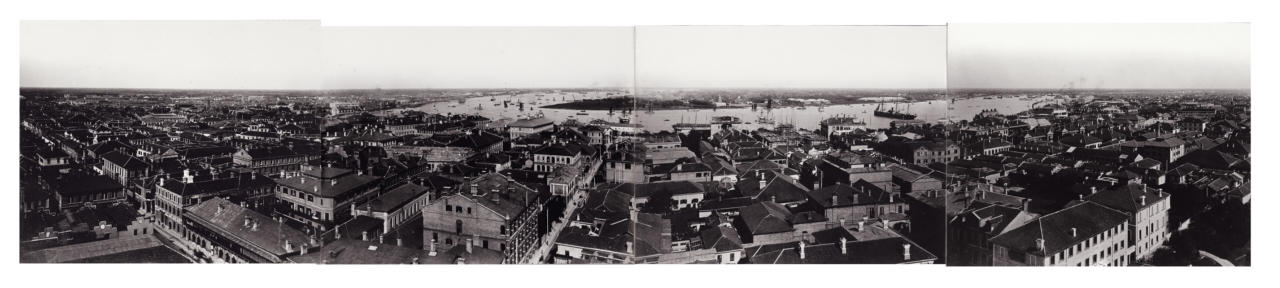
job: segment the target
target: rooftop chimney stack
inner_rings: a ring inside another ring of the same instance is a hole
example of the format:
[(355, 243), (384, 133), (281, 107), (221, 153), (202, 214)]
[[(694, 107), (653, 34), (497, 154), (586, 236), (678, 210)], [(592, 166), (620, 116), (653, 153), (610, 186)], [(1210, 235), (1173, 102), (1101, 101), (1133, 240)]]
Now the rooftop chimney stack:
[(806, 257), (806, 245), (805, 241), (801, 240), (803, 241), (799, 241), (799, 255), (800, 259), (805, 259)]
[(911, 249), (911, 244), (904, 243), (903, 245), (902, 243), (903, 251), (903, 260), (905, 261), (910, 259), (911, 257), (910, 251)]
[(291, 241), (287, 239), (285, 239), (284, 242), (284, 248), (286, 251), (286, 253), (289, 252), (293, 251), (293, 246)]
[(363, 231), (362, 234), (362, 241), (369, 241), (369, 236), (367, 231)]
[(1089, 194), (1093, 195), (1091, 194), (1096, 194), (1097, 192), (1097, 188), (1098, 187), (1094, 186), (1089, 187), (1091, 188), (1091, 193)]
[(1043, 238), (1038, 238), (1034, 241), (1036, 241), (1036, 246), (1039, 250), (1040, 251), (1044, 251), (1045, 249), (1045, 243)]
[(758, 181), (759, 185), (759, 189), (763, 190), (767, 185), (767, 181), (763, 179), (762, 179)]
[(838, 205), (838, 195), (834, 194), (833, 194), (831, 198), (831, 205)]
[(1077, 228), (1073, 227), (1072, 226), (1071, 231), (1072, 237), (1074, 238), (1078, 237)]
[(846, 255), (848, 254), (847, 247), (847, 240), (845, 237), (841, 237), (840, 239), (841, 251), (842, 255)]
[(1146, 206), (1146, 200), (1147, 196), (1145, 195), (1141, 195), (1140, 197), (1140, 201), (1142, 206)]

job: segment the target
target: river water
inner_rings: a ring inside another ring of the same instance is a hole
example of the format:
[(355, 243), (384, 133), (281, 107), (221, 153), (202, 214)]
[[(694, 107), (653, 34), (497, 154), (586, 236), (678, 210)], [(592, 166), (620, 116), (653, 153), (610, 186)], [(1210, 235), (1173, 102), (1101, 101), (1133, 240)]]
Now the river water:
[[(817, 130), (821, 120), (837, 116), (853, 116), (865, 121), (870, 129), (888, 128), (895, 119), (876, 117), (871, 114), (879, 104), (863, 104), (831, 105), (823, 107), (779, 107), (769, 110), (763, 109), (763, 105), (754, 111), (748, 107), (721, 109), (633, 111), (630, 116), (632, 123), (642, 124), (645, 130), (653, 132), (672, 129), (672, 125), (680, 122), (707, 123), (715, 116), (734, 116), (739, 118), (743, 124), (732, 125), (736, 129), (773, 128), (776, 124), (791, 123), (801, 129)], [(621, 110), (610, 115), (608, 110), (592, 110), (546, 109), (539, 107), (578, 100), (611, 97), (602, 92), (592, 92), (584, 94), (555, 94), (547, 93), (468, 98), (463, 102), (440, 102), (409, 109), (440, 114), (477, 114), (492, 119), (527, 117), (539, 113), (558, 122), (568, 119), (575, 119), (583, 123), (599, 118), (614, 123), (623, 115)], [(897, 108), (918, 116), (917, 120), (931, 122), (969, 120), (984, 109), (995, 109), (1002, 114), (1013, 114), (1028, 110), (1032, 103), (1049, 98), (1038, 97), (979, 98), (960, 99), (956, 101), (937, 100), (892, 104)], [(757, 123), (761, 116), (774, 118), (774, 124)], [(516, 101), (525, 102), (525, 109), (521, 112)], [(511, 101), (504, 108), (503, 101)], [(887, 109), (891, 104), (884, 104)]]

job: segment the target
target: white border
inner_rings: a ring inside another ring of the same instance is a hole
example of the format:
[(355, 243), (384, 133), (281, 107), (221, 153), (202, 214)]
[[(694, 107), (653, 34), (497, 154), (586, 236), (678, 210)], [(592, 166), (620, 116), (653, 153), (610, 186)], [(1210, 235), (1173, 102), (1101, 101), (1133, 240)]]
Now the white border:
[[(0, 4), (8, 29), (0, 29), (3, 39), (13, 42), (3, 46), (7, 57), (0, 57), (7, 68), (0, 79), (15, 102), (18, 79), (16, 20), (97, 19), (143, 20), (196, 19), (254, 20), (271, 19), (321, 20), (325, 26), (621, 26), (646, 25), (934, 25), (965, 22), (1252, 22), (1253, 50), (1253, 86), (1255, 117), (1254, 147), (1271, 147), (1278, 142), (1270, 134), (1276, 131), (1276, 112), (1275, 61), (1276, 9), (1245, 1), (1155, 1), (1127, 2), (1083, 0), (1031, 4), (1027, 1), (914, 1), (907, 3), (876, 1), (860, 3), (797, 1), (639, 1), (620, 3), (604, 1), (477, 1), (419, 4), (389, 1), (282, 1), (274, 2), (233, 0), (183, 4), (172, 1), (28, 1)], [(420, 267), (398, 266), (230, 265), (196, 267), (192, 265), (17, 265), (15, 229), (0, 229), (12, 249), (0, 249), (12, 267), (3, 267), (10, 286), (72, 284), (101, 286), (176, 285), (203, 287), (224, 287), (237, 284), (262, 285), (387, 286), (561, 286), (654, 287), (658, 285), (705, 287), (736, 285), (767, 286), (826, 284), (830, 285), (983, 286), (1029, 286), (1040, 287), (1144, 285), (1210, 286), (1267, 283), (1262, 267), (1271, 267), (1275, 255), (1268, 243), (1276, 237), (1267, 220), (1275, 220), (1270, 188), (1280, 187), (1268, 174), (1276, 168), (1276, 151), (1257, 149), (1253, 158), (1256, 200), (1264, 209), (1254, 209), (1253, 221), (1263, 228), (1255, 236), (1253, 268), (1225, 269), (1203, 268), (1123, 268), (1078, 270), (874, 266), (781, 266), (719, 267), (676, 265), (650, 266), (548, 266)], [(0, 165), (0, 173), (11, 188), (3, 206), (7, 227), (17, 227), (16, 171), (17, 165)], [(4, 108), (5, 151), (17, 151), (17, 105), (12, 101)]]

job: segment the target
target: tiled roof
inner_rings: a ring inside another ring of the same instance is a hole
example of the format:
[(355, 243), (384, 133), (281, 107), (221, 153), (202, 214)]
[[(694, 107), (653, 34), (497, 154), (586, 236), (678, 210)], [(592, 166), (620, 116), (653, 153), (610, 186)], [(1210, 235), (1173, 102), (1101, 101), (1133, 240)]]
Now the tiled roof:
[[(1020, 251), (1045, 256), (1064, 250), (1095, 235), (1122, 224), (1128, 220), (1128, 215), (1118, 211), (1093, 202), (1080, 202), (1056, 212), (1045, 215), (1002, 234), (992, 237), (990, 241), (994, 244), (1003, 246), (1015, 251)], [(1043, 251), (1037, 247), (1036, 239), (1043, 239), (1045, 247)], [(1072, 236), (1072, 228), (1076, 228), (1076, 235)]]
[[(285, 250), (286, 240), (294, 246), (295, 251), (311, 239), (303, 232), (278, 222), (271, 218), (235, 204), (225, 199), (215, 197), (185, 209), (184, 217), (202, 225), (216, 233), (242, 246), (272, 255), (283, 255), (290, 252)], [(256, 228), (244, 225), (246, 219), (257, 224)]]

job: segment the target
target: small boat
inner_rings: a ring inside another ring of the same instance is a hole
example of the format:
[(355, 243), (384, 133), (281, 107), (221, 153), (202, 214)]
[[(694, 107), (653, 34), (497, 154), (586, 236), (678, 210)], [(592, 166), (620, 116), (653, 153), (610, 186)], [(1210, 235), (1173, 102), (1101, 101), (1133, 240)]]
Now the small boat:
[(576, 115), (588, 115), (590, 114), (585, 111), (581, 111), (581, 112), (576, 113)]

